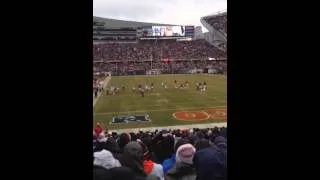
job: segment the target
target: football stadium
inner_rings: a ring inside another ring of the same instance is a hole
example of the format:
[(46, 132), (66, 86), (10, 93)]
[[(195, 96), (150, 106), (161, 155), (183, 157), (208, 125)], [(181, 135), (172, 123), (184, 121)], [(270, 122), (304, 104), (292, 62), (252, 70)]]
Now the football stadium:
[(227, 80), (226, 76), (227, 70), (226, 41), (226, 12), (220, 13), (203, 17), (199, 21), (210, 31), (202, 34), (201, 28), (190, 25), (180, 25), (149, 23), (118, 20), (94, 17), (93, 32), (93, 47), (94, 55), (93, 59), (94, 71), (93, 85), (94, 89), (94, 125), (98, 122), (107, 128), (112, 130), (152, 127), (156, 128), (180, 125), (184, 127), (200, 127), (226, 125), (227, 91)]
[(227, 180), (227, 18), (227, 10), (198, 18), (200, 22), (209, 32), (203, 32), (202, 27), (189, 24), (180, 24), (127, 21), (97, 17), (93, 17), (93, 129), (93, 180), (100, 180)]

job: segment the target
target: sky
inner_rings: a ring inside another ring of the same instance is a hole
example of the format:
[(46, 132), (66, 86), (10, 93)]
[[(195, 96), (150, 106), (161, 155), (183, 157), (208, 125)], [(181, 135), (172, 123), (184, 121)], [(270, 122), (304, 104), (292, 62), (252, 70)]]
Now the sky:
[(201, 17), (218, 12), (219, 11), (227, 9), (227, 0), (93, 0), (93, 16), (123, 20), (127, 20), (147, 22), (162, 23), (170, 24), (202, 26), (202, 31), (206, 32), (206, 29), (201, 25), (200, 20)]

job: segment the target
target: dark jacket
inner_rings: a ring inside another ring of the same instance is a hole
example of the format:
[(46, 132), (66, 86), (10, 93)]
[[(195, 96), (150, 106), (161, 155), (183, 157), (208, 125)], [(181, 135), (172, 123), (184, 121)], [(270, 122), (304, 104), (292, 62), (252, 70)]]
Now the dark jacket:
[(211, 147), (200, 150), (196, 152), (193, 160), (195, 168), (196, 168), (197, 176), (197, 180), (227, 180), (227, 150), (223, 148), (220, 148), (216, 146), (212, 147)]
[(93, 169), (93, 180), (146, 180), (146, 178), (144, 177), (134, 175), (136, 174), (130, 168), (126, 167), (118, 167), (110, 169), (108, 169), (108, 170), (102, 167), (98, 166), (94, 166)]
[(124, 147), (124, 151), (120, 160), (120, 162), (122, 166), (130, 168), (134, 173), (135, 175), (135, 177), (140, 177), (144, 178), (147, 176), (144, 171), (143, 160), (144, 162), (143, 150), (140, 144), (136, 142), (130, 142)]
[(158, 163), (162, 164), (164, 160), (170, 158), (172, 154), (174, 151), (174, 139), (171, 135), (163, 137), (161, 133), (160, 133), (156, 135), (156, 136), (152, 141), (153, 152), (154, 152), (158, 160), (157, 164)]
[(101, 151), (103, 149), (110, 151), (117, 160), (120, 160), (122, 155), (122, 153), (116, 141), (112, 138), (107, 138), (109, 139), (105, 142), (97, 142), (96, 145), (95, 151)]
[(195, 180), (196, 178), (196, 173), (195, 168), (191, 165), (186, 164), (182, 163), (176, 163), (173, 168), (169, 170), (167, 176), (166, 175), (165, 180)]
[(218, 147), (226, 150), (227, 148), (227, 139), (226, 138), (222, 136), (219, 136), (214, 139), (214, 144)]

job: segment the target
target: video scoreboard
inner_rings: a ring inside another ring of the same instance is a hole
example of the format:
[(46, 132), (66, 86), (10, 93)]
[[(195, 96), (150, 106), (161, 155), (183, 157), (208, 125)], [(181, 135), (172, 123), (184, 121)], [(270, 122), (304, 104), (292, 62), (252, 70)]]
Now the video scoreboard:
[(173, 39), (187, 37), (193, 37), (194, 35), (194, 26), (149, 26), (147, 27), (142, 27), (137, 29), (137, 35), (139, 38), (152, 39), (156, 38), (163, 39)]

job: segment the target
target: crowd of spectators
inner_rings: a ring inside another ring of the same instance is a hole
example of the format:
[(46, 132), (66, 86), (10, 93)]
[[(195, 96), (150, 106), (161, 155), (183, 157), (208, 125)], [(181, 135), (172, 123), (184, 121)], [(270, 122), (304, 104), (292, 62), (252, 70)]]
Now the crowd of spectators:
[(186, 61), (156, 62), (151, 61), (137, 62), (132, 61), (116, 62), (106, 62), (94, 63), (94, 69), (98, 70), (101, 72), (110, 72), (114, 75), (127, 75), (142, 74), (146, 74), (147, 70), (155, 69), (159, 69), (162, 74), (181, 73), (186, 73), (192, 69), (204, 69), (206, 68), (211, 69), (215, 69), (221, 73), (225, 73), (227, 70), (227, 61), (219, 61), (201, 60), (203, 61), (197, 60), (199, 61)]
[(94, 180), (128, 180), (141, 180), (145, 179), (170, 180), (227, 180), (227, 128), (185, 129), (169, 129), (155, 130), (154, 132), (148, 131), (140, 131), (137, 133), (123, 133), (119, 134), (115, 132), (104, 131), (98, 123), (93, 133), (93, 160), (94, 164), (93, 171)]
[(206, 41), (202, 39), (203, 40), (185, 41), (167, 40), (145, 41), (140, 41), (136, 43), (116, 43), (94, 44), (93, 47), (93, 55), (96, 60), (108, 61), (112, 60), (121, 61), (134, 60), (138, 61), (149, 60), (161, 60), (167, 58), (176, 60), (203, 59), (207, 59), (208, 57), (215, 58), (226, 58), (226, 53), (213, 46)]
[(206, 21), (217, 30), (221, 31), (226, 34), (227, 34), (227, 15), (225, 12), (224, 14), (208, 17), (204, 19)]

